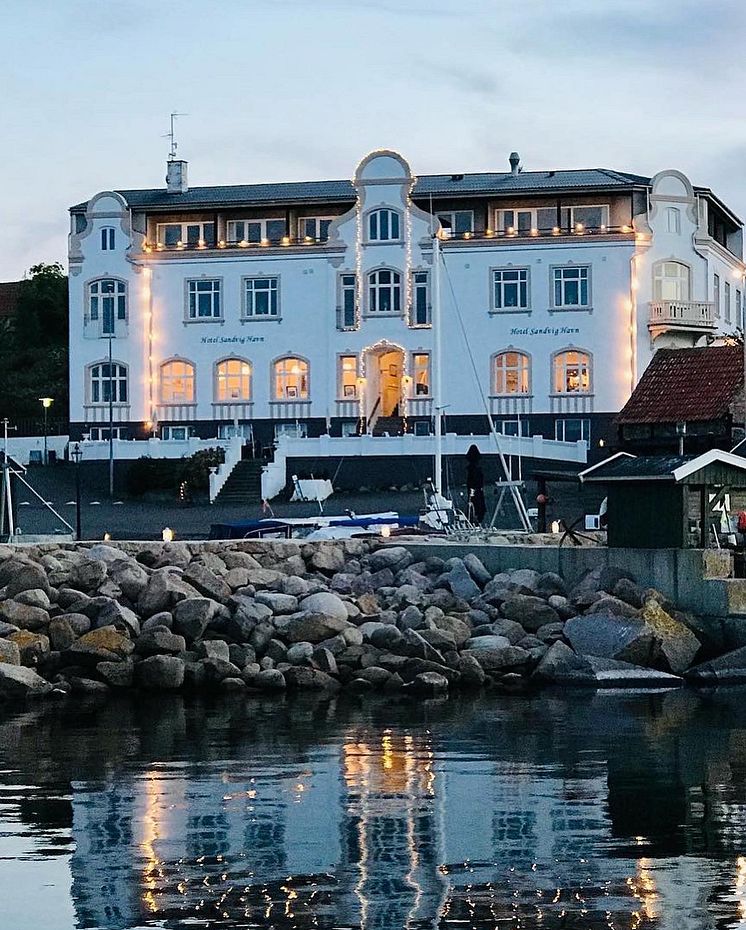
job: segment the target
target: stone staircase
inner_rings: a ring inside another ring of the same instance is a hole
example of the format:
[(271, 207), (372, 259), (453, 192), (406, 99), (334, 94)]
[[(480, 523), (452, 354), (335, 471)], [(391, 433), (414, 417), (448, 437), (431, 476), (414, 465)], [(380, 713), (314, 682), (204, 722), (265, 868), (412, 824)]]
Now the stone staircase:
[(401, 436), (404, 432), (404, 421), (402, 417), (398, 416), (387, 416), (389, 417), (380, 416), (376, 421), (373, 427), (372, 434), (374, 436), (380, 437), (386, 434), (390, 436)]
[(238, 461), (216, 497), (214, 503), (219, 505), (224, 504), (252, 504), (261, 503), (262, 496), (261, 487), (261, 476), (264, 463), (256, 458)]

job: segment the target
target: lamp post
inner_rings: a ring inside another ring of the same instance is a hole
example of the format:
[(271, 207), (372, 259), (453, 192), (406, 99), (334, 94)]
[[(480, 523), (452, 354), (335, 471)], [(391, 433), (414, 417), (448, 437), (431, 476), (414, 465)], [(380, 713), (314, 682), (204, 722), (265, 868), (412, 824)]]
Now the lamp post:
[(82, 536), (81, 529), (81, 498), (80, 475), (80, 463), (83, 453), (79, 443), (76, 443), (73, 448), (70, 454), (75, 463), (75, 478), (76, 500), (76, 538), (79, 542)]
[(46, 467), (48, 463), (48, 411), (52, 404), (54, 399), (50, 397), (42, 397), (38, 399), (42, 403), (44, 414), (44, 435), (43, 458), (43, 463)]

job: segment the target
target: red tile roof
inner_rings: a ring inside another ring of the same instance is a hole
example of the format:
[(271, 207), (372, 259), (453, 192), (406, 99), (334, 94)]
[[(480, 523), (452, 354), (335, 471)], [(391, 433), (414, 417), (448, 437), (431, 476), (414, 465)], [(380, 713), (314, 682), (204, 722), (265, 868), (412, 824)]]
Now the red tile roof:
[(661, 349), (657, 351), (627, 403), (617, 418), (619, 424), (649, 423), (667, 423), (716, 420), (725, 415), (733, 401), (744, 385), (744, 350), (741, 344), (682, 349)]
[(20, 292), (21, 282), (0, 282), (0, 320), (14, 316)]

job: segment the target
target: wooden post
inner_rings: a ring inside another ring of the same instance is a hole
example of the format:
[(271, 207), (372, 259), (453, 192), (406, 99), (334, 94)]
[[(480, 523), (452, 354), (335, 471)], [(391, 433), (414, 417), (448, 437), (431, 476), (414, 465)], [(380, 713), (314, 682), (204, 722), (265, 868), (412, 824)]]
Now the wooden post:
[(700, 488), (700, 517), (701, 531), (700, 538), (701, 548), (704, 549), (708, 547), (709, 531), (709, 505), (707, 491), (707, 485), (703, 484)]

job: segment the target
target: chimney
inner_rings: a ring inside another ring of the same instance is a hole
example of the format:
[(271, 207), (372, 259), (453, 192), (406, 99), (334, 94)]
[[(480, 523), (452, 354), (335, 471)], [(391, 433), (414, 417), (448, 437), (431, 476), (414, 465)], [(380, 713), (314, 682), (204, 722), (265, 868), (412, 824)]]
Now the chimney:
[(166, 181), (167, 193), (172, 194), (186, 193), (188, 189), (187, 172), (187, 160), (175, 159), (170, 158), (167, 163), (167, 170)]
[(520, 166), (520, 155), (516, 152), (511, 152), (509, 157), (509, 161), (511, 169), (511, 174), (515, 176), (518, 175), (521, 169)]

